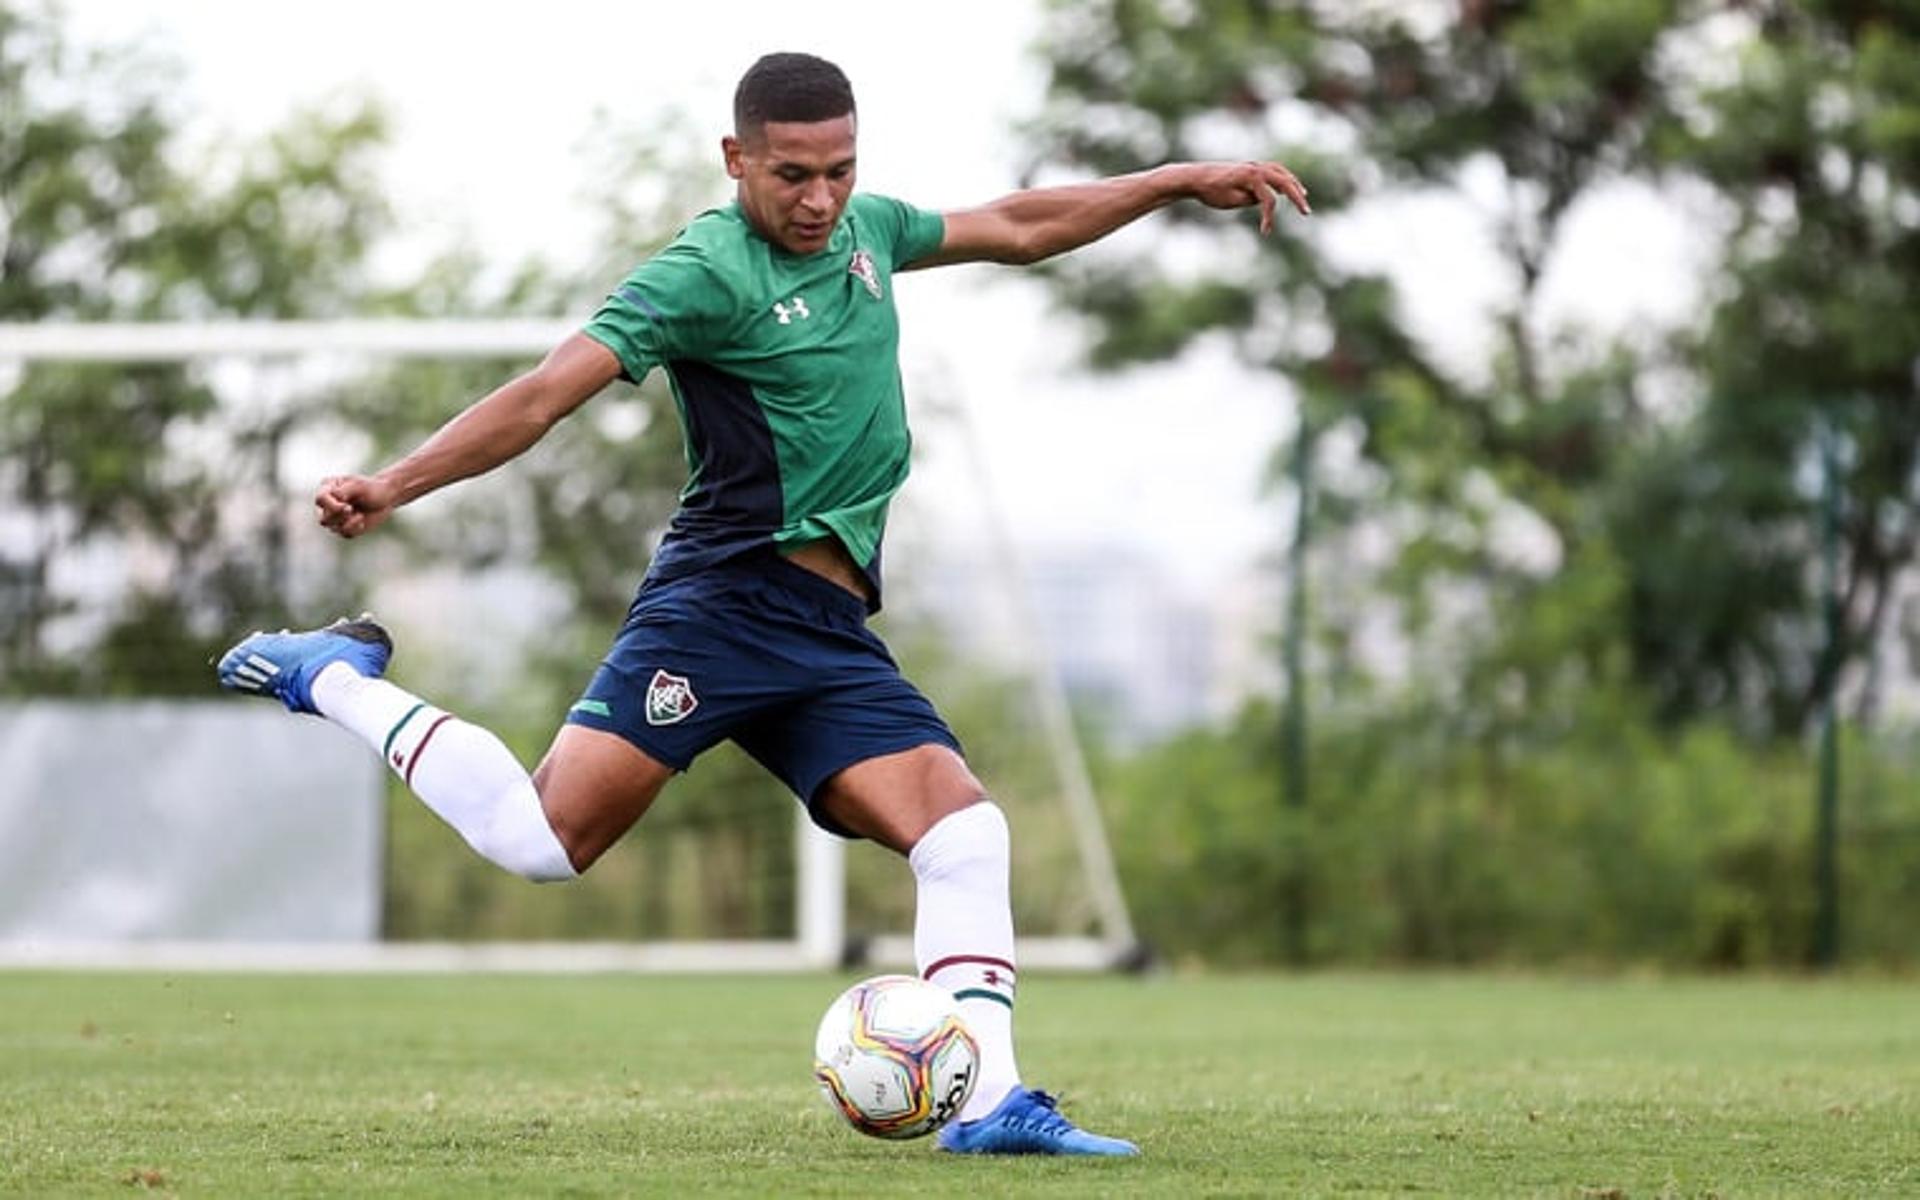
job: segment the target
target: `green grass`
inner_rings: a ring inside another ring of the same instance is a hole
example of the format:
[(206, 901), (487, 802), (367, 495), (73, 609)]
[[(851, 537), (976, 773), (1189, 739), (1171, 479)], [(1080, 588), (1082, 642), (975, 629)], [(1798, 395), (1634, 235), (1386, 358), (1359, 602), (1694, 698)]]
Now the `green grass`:
[(615, 1195), (1274, 1195), (1424, 1191), (1453, 1195), (1844, 1195), (1920, 1193), (1920, 984), (1891, 981), (1577, 980), (1467, 976), (1345, 976), (1107, 979), (1035, 976), (1023, 981), (1021, 1059), (1030, 1081), (1065, 1092), (1068, 1111), (1094, 1128), (1138, 1139), (1146, 1156), (1134, 1161), (954, 1160), (924, 1142), (891, 1146), (845, 1131), (815, 1094), (809, 1076), (812, 1024), (842, 981), (816, 977), (299, 977), (0, 973), (0, 1193), (30, 1195)]

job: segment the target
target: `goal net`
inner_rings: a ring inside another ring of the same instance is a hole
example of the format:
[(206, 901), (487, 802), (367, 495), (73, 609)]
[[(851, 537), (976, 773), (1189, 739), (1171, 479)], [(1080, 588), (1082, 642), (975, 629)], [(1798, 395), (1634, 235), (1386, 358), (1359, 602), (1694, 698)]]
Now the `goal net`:
[[(120, 693), (216, 703), (205, 652), (258, 625), (316, 625), (350, 605), (373, 609), (397, 636), (396, 678), (495, 731), (532, 763), (609, 641), (685, 470), (663, 388), (615, 389), (505, 471), (424, 500), (377, 537), (343, 545), (313, 524), (305, 500), (321, 474), (376, 466), (573, 332), (570, 323), (540, 320), (391, 321), (0, 325), (0, 404), (24, 453), (7, 466), (15, 492), (34, 501), (0, 517), (0, 614), (8, 619), (8, 712), (89, 700), (88, 676)], [(132, 939), (110, 927), (48, 929), (6, 914), (36, 911), (18, 882), (0, 885), (0, 959), (67, 963), (151, 961), (245, 965), (469, 966), (738, 970), (911, 963), (912, 878), (896, 855), (819, 833), (780, 785), (730, 746), (719, 748), (672, 785), (637, 829), (576, 885), (536, 889), (480, 861), (393, 781), (368, 782), (383, 828), (358, 842), (371, 863), (345, 872), (368, 895), (368, 937), (343, 939), (246, 919), (208, 929), (155, 917)], [(907, 492), (889, 529), (889, 608), (881, 627), (911, 675), (938, 701), (1015, 828), (1014, 903), (1024, 965), (1105, 969), (1140, 957), (1071, 712), (1021, 585), (1020, 561), (982, 474), (971, 515), (994, 564), (982, 586), (1019, 637), (1019, 652), (995, 666), (961, 653), (914, 583), (947, 530)], [(326, 806), (339, 785), (314, 772), (252, 788), (183, 731), (178, 765), (133, 773), (160, 786), (238, 798), (220, 811), (234, 836), (282, 837), (284, 806)], [(145, 886), (191, 893), (197, 868), (184, 853), (174, 862), (142, 860)], [(920, 428), (973, 449), (963, 403), (949, 399), (940, 413), (915, 412)], [(123, 782), (110, 803), (165, 804)], [(87, 472), (111, 472), (117, 456), (127, 477), (84, 484)], [(224, 898), (244, 909), (250, 888)]]

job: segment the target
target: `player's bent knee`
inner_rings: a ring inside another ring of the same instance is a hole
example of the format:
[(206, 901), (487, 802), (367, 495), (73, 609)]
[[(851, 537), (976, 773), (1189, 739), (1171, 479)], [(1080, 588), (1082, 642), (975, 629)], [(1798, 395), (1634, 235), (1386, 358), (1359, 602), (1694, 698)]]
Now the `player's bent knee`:
[(990, 799), (984, 799), (949, 814), (934, 824), (909, 853), (909, 862), (919, 877), (983, 870), (1007, 871), (1011, 853), (1011, 837), (1009, 824), (1002, 809)]
[(584, 872), (636, 823), (674, 772), (615, 735), (576, 726), (566, 726), (533, 776), (539, 803), (552, 834), (563, 845), (576, 872)]
[(617, 835), (611, 838), (568, 819), (564, 813), (556, 813), (549, 808), (546, 814), (552, 834), (562, 847), (576, 876), (585, 874), (617, 840)]
[(579, 872), (574, 863), (574, 856), (548, 821), (539, 797), (530, 783), (524, 783), (494, 806), (492, 819), (469, 838), (475, 851), (506, 870), (535, 882), (556, 882), (576, 878)]

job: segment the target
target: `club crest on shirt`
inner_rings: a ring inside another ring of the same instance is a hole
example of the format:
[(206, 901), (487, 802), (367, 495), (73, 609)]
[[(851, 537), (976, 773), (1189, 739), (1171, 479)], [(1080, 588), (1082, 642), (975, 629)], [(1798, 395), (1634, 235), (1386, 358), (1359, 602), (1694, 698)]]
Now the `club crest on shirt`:
[(849, 273), (860, 279), (871, 296), (876, 300), (883, 298), (882, 290), (874, 260), (866, 249), (857, 249), (852, 256), (849, 267)]
[(646, 718), (649, 724), (658, 726), (675, 724), (683, 720), (697, 708), (699, 702), (688, 679), (659, 669), (652, 678), (646, 694)]

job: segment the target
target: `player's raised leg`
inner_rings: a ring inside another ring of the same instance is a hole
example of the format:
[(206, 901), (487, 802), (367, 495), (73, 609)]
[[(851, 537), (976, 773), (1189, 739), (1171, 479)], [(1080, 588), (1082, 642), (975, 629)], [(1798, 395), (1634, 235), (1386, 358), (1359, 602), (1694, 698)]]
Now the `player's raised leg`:
[(1017, 973), (1010, 899), (1010, 836), (1008, 822), (957, 753), (944, 746), (930, 745), (857, 763), (829, 779), (818, 802), (826, 815), (849, 830), (906, 854), (916, 880), (915, 957), (923, 977), (953, 992), (980, 1048), (980, 1076), (966, 1108), (938, 1134), (941, 1149), (961, 1153), (1006, 1154), (1129, 1155), (1139, 1153), (1134, 1143), (1082, 1131), (1060, 1113), (1051, 1095), (1023, 1087), (1014, 1051), (1013, 1020)]
[(381, 678), (392, 653), (391, 636), (368, 616), (305, 632), (254, 633), (226, 653), (216, 669), (223, 688), (279, 699), (290, 711), (321, 715), (361, 737), (428, 807), (455, 829), (475, 851), (507, 870), (540, 882), (571, 879), (586, 868), (644, 812), (672, 772), (616, 736), (570, 726), (563, 729), (538, 771), (532, 776), (498, 737)]

